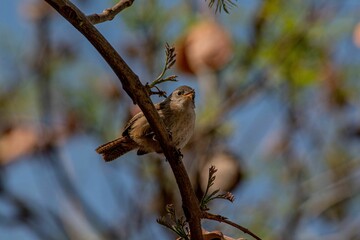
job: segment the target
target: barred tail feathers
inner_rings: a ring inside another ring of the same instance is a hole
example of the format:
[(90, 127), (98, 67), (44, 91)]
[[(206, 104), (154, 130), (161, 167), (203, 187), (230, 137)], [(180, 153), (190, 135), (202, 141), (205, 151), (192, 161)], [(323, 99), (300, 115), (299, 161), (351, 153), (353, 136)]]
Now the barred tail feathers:
[(98, 147), (96, 150), (97, 153), (102, 154), (103, 159), (107, 162), (114, 160), (119, 157), (128, 152), (138, 147), (138, 144), (135, 142), (130, 138), (126, 136), (124, 136), (104, 144)]

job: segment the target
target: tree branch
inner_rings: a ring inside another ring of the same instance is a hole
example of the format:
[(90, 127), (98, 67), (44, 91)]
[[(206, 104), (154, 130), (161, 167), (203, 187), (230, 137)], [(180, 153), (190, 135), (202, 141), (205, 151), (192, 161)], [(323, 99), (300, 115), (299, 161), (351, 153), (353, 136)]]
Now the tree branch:
[(117, 4), (110, 8), (105, 9), (102, 13), (98, 14), (97, 13), (93, 14), (87, 16), (88, 20), (93, 24), (96, 24), (104, 22), (113, 20), (114, 17), (123, 10), (129, 7), (133, 4), (134, 0), (120, 0)]
[(93, 25), (85, 15), (73, 4), (67, 0), (45, 0), (80, 32), (81, 32), (103, 57), (118, 77), (121, 82), (123, 88), (136, 104), (137, 103), (147, 119), (155, 134), (171, 167), (181, 194), (183, 206), (183, 210), (189, 224), (192, 239), (201, 240), (203, 239), (200, 220), (201, 213), (198, 201), (196, 197), (186, 170), (181, 160), (181, 153), (175, 148), (162, 120), (160, 118), (156, 110), (147, 93), (147, 91), (140, 81), (138, 77), (130, 68), (121, 57), (104, 37)]
[(204, 219), (215, 220), (213, 221), (223, 222), (236, 228), (247, 234), (248, 234), (258, 240), (261, 240), (261, 238), (256, 235), (246, 228), (239, 225), (227, 219), (227, 218), (220, 215), (217, 215), (209, 213), (204, 211), (203, 213), (202, 211), (202, 218)]

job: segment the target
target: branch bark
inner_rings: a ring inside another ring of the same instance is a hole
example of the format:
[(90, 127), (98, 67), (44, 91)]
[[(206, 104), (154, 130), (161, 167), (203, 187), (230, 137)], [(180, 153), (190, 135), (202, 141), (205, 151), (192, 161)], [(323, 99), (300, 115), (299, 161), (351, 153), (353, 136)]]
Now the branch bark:
[(183, 206), (183, 210), (189, 224), (191, 235), (191, 239), (201, 240), (203, 239), (200, 220), (201, 214), (198, 201), (196, 197), (186, 170), (181, 160), (181, 154), (174, 146), (163, 122), (156, 111), (153, 104), (148, 96), (146, 88), (142, 85), (138, 77), (130, 68), (116, 51), (98, 30), (94, 27), (86, 16), (73, 4), (67, 0), (45, 0), (80, 32), (87, 38), (89, 42), (93, 45), (106, 61), (118, 77), (121, 82), (123, 88), (136, 104), (137, 103), (154, 131), (166, 157), (171, 167), (181, 194)]
[(110, 8), (105, 9), (102, 13), (98, 14), (92, 14), (87, 16), (88, 20), (93, 24), (96, 24), (101, 23), (107, 21), (113, 20), (114, 17), (123, 10), (129, 7), (133, 4), (134, 0), (120, 0), (119, 2), (112, 7)]

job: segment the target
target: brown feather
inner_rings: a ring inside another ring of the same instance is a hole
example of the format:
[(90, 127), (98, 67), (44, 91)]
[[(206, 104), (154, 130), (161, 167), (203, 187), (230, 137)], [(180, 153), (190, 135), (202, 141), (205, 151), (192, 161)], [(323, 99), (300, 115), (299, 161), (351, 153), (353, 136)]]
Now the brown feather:
[(137, 143), (135, 142), (130, 138), (126, 136), (125, 137), (121, 137), (109, 142), (102, 145), (97, 148), (96, 151), (97, 152), (102, 155), (103, 159), (107, 162), (111, 161), (134, 149), (139, 147)]

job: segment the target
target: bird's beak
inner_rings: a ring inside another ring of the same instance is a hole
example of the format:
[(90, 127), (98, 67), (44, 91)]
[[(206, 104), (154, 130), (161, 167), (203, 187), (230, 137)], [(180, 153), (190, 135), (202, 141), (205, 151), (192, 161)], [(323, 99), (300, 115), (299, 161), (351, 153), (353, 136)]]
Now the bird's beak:
[(185, 94), (184, 95), (184, 96), (189, 97), (193, 99), (194, 97), (195, 91), (193, 90)]

